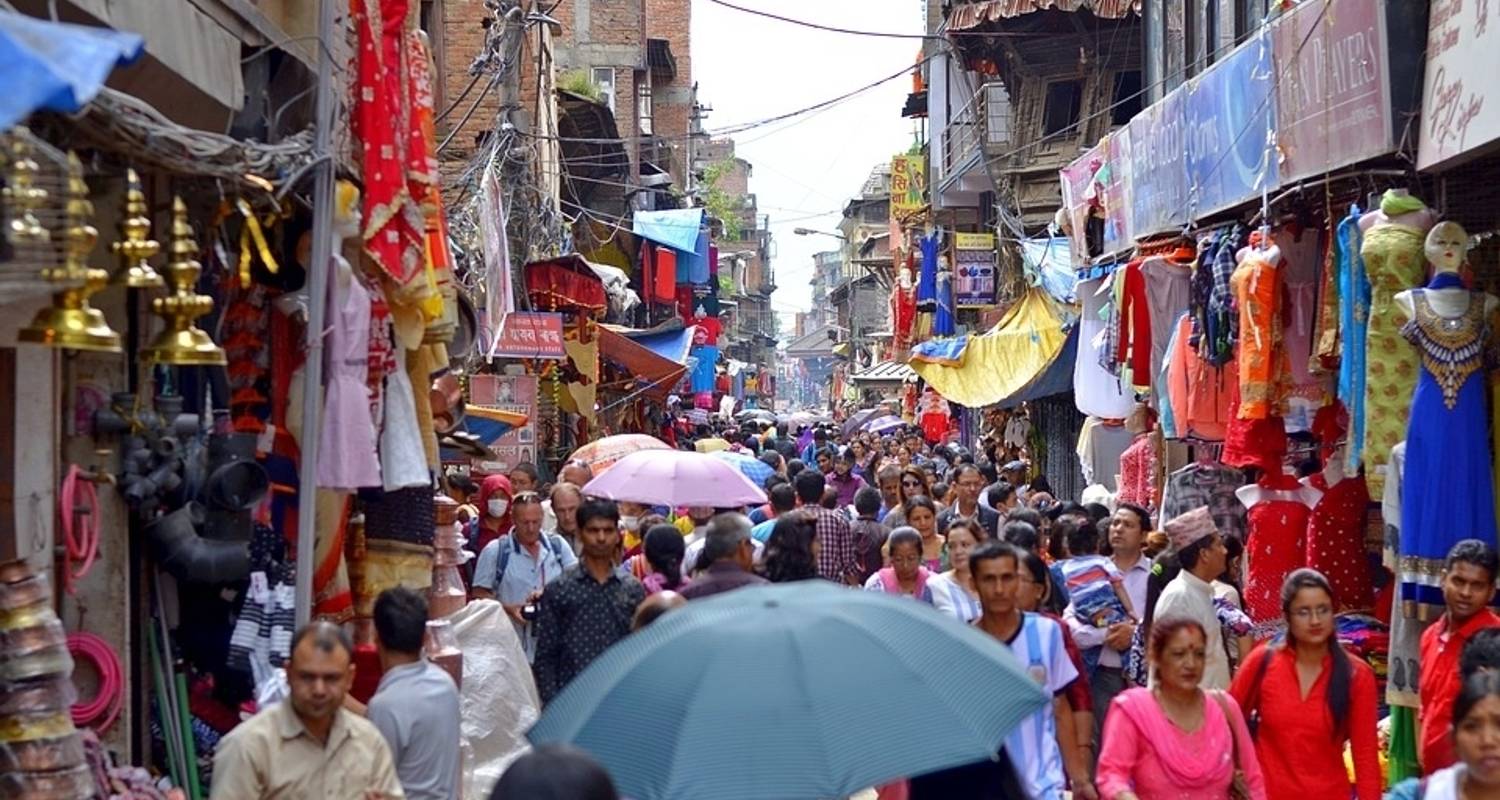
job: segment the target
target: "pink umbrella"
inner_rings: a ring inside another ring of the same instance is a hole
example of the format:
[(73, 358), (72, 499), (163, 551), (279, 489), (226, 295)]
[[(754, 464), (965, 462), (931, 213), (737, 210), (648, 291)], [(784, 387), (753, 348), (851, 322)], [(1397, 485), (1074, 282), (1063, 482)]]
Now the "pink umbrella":
[(707, 454), (673, 450), (648, 450), (628, 454), (613, 464), (608, 472), (591, 480), (583, 489), (583, 494), (612, 500), (678, 507), (695, 506), (727, 508), (766, 503), (766, 494), (731, 464)]
[(593, 475), (597, 477), (609, 469), (624, 456), (634, 452), (646, 450), (665, 450), (670, 449), (669, 445), (654, 437), (643, 434), (620, 434), (603, 438), (582, 445), (573, 452), (568, 459), (582, 461), (590, 466)]

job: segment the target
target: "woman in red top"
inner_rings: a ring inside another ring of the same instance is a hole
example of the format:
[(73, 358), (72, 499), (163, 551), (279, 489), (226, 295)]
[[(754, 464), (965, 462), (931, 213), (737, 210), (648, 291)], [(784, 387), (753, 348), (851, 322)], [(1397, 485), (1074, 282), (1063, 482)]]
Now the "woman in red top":
[(1268, 800), (1300, 800), (1351, 797), (1351, 787), (1343, 757), (1345, 741), (1351, 744), (1355, 776), (1354, 789), (1357, 800), (1381, 800), (1382, 780), (1378, 761), (1376, 727), (1376, 684), (1373, 672), (1363, 661), (1346, 653), (1336, 640), (1335, 601), (1327, 578), (1313, 569), (1298, 569), (1287, 576), (1281, 590), (1281, 604), (1288, 631), (1285, 644), (1260, 647), (1245, 662), (1233, 681), (1231, 692), (1248, 717), (1265, 780)]

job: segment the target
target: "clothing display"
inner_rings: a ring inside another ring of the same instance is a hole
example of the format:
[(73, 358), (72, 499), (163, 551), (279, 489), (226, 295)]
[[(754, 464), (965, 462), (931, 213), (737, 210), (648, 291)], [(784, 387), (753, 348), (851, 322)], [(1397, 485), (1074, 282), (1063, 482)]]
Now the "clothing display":
[(319, 488), (350, 492), (365, 487), (377, 487), (382, 485), (374, 424), (371, 416), (367, 383), (369, 322), (371, 303), (370, 294), (358, 280), (349, 277), (340, 303), (337, 290), (331, 292), (335, 308), (328, 342), (327, 381), (317, 467)]
[(1159, 458), (1154, 437), (1150, 434), (1140, 434), (1120, 456), (1120, 483), (1116, 501), (1136, 505), (1153, 512), (1156, 506), (1157, 490), (1156, 475), (1158, 471)]
[(428, 471), (416, 409), (415, 397), (406, 366), (407, 352), (398, 346), (394, 352), (395, 368), (386, 375), (382, 425), (379, 438), (380, 465), (384, 489), (388, 491), (431, 485), (431, 475)]
[(1239, 470), (1214, 462), (1196, 462), (1173, 472), (1167, 479), (1163, 495), (1161, 519), (1170, 520), (1195, 508), (1207, 507), (1220, 534), (1244, 541), (1247, 527), (1245, 508), (1234, 492), (1244, 484), (1243, 474)]
[(1102, 484), (1112, 493), (1118, 490), (1116, 479), (1121, 456), (1132, 443), (1133, 435), (1123, 424), (1106, 422), (1092, 417), (1084, 421), (1076, 449), (1085, 484)]
[(1220, 441), (1225, 438), (1230, 417), (1229, 405), (1238, 370), (1233, 360), (1223, 366), (1213, 366), (1188, 344), (1191, 333), (1191, 317), (1184, 315), (1179, 319), (1167, 366), (1171, 410), (1177, 438), (1193, 437), (1209, 441)]
[(1280, 324), (1282, 283), (1279, 251), (1274, 248), (1262, 250), (1253, 243), (1231, 278), (1239, 317), (1239, 332), (1237, 355), (1240, 402), (1237, 416), (1242, 419), (1257, 420), (1280, 414), (1280, 400), (1289, 382), (1287, 371), (1287, 349), (1282, 340), (1282, 329)]
[(1402, 483), (1399, 579), (1403, 615), (1426, 620), (1440, 615), (1444, 606), (1440, 583), (1443, 559), (1456, 541), (1473, 538), (1493, 544), (1496, 540), (1493, 481), (1486, 412), (1484, 354), (1491, 335), (1485, 316), (1486, 295), (1468, 292), (1465, 310), (1454, 319), (1438, 315), (1430, 301), (1432, 290), (1416, 289), (1411, 292), (1414, 316), (1400, 331), (1420, 355), (1421, 373), (1410, 406), (1410, 423), (1406, 433), (1405, 477)]
[(1324, 492), (1312, 510), (1308, 526), (1305, 566), (1318, 570), (1327, 577), (1332, 587), (1336, 612), (1370, 609), (1374, 600), (1372, 583), (1364, 542), (1366, 511), (1370, 498), (1366, 482), (1362, 476), (1344, 476), (1331, 485), (1324, 473), (1316, 473), (1305, 480), (1307, 484)]
[(1166, 358), (1167, 347), (1176, 330), (1177, 321), (1190, 307), (1192, 262), (1181, 263), (1172, 257), (1147, 258), (1140, 267), (1145, 280), (1145, 295), (1150, 317), (1150, 376), (1154, 378), (1161, 370)]
[(1319, 500), (1321, 493), (1300, 483), (1294, 476), (1268, 475), (1256, 483), (1241, 490), (1240, 497), (1247, 506), (1248, 536), (1245, 553), (1247, 578), (1243, 594), (1245, 609), (1261, 637), (1284, 624), (1280, 599), (1281, 587), (1289, 573), (1306, 565), (1308, 527), (1313, 505)]
[(1106, 419), (1122, 419), (1129, 414), (1134, 404), (1132, 393), (1116, 377), (1100, 366), (1099, 360), (1107, 322), (1101, 315), (1108, 305), (1108, 296), (1099, 294), (1104, 279), (1080, 281), (1076, 289), (1081, 308), (1078, 326), (1078, 350), (1073, 373), (1074, 397), (1078, 410), (1086, 415)]
[(1128, 378), (1127, 383), (1137, 386), (1149, 386), (1151, 370), (1151, 318), (1146, 287), (1146, 278), (1142, 270), (1142, 260), (1131, 262), (1117, 272), (1115, 280), (1118, 287), (1119, 307), (1119, 332), (1113, 358), (1129, 372), (1124, 373)]
[(1377, 224), (1364, 233), (1360, 252), (1370, 287), (1370, 311), (1366, 337), (1362, 459), (1372, 493), (1383, 489), (1385, 459), (1393, 445), (1404, 438), (1418, 375), (1417, 352), (1403, 335), (1404, 315), (1393, 299), (1395, 294), (1420, 284), (1426, 271), (1423, 249), (1424, 231), (1402, 224)]
[(1359, 227), (1360, 210), (1358, 206), (1351, 206), (1350, 213), (1338, 226), (1336, 243), (1340, 305), (1340, 336), (1345, 347), (1338, 371), (1337, 396), (1349, 411), (1350, 419), (1349, 445), (1345, 471), (1357, 471), (1362, 461), (1365, 431), (1365, 365), (1371, 288), (1366, 275), (1362, 255), (1363, 235)]

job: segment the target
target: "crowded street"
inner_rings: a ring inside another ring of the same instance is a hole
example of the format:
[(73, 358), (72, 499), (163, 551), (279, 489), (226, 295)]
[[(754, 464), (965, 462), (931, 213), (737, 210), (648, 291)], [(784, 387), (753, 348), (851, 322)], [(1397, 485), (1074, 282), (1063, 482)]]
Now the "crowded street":
[(1485, 0), (0, 0), (0, 343), (0, 800), (1500, 800), (1500, 196), (1500, 104), (1484, 102), (1500, 58)]

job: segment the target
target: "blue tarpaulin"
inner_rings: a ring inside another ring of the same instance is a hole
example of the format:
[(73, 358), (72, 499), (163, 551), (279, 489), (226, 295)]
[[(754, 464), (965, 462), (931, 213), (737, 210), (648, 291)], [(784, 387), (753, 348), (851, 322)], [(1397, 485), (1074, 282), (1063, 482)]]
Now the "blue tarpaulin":
[(0, 75), (5, 79), (5, 91), (0, 94), (0, 130), (14, 126), (39, 109), (71, 113), (78, 111), (98, 93), (115, 66), (132, 62), (143, 53), (144, 43), (140, 35), (103, 28), (51, 22), (8, 11), (0, 11)]
[(695, 326), (689, 326), (680, 330), (664, 332), (623, 332), (627, 337), (661, 357), (678, 364), (685, 364), (693, 342)]
[(633, 219), (633, 234), (682, 252), (693, 253), (706, 256), (706, 250), (700, 253), (698, 249), (704, 212), (702, 208), (692, 208), (657, 211), (635, 211)]

